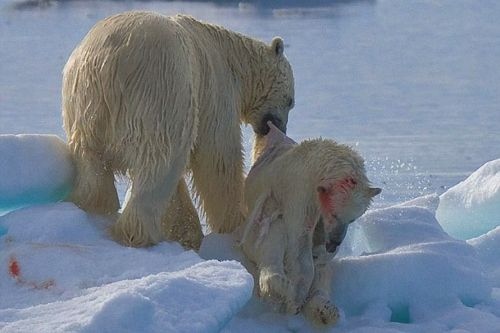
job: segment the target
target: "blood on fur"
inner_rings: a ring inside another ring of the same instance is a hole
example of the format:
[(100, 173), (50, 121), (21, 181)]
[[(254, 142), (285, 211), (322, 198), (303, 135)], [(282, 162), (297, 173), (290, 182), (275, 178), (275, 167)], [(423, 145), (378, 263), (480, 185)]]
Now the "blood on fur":
[(322, 208), (322, 213), (328, 215), (328, 214), (332, 214), (334, 210), (334, 207), (332, 198), (331, 191), (327, 190), (324, 186), (319, 186), (317, 189), (318, 193), (318, 197), (320, 202), (321, 210)]
[[(335, 214), (335, 210), (339, 208), (335, 206), (343, 206), (348, 199), (351, 192), (357, 184), (357, 181), (352, 177), (346, 177), (332, 184), (330, 183), (326, 185), (321, 185), (317, 187), (318, 197), (320, 204), (321, 209), (324, 216), (329, 216)], [(334, 195), (338, 199), (334, 201)]]
[(350, 177), (346, 177), (348, 178), (345, 178), (336, 183), (334, 187), (339, 188), (346, 192), (353, 189), (357, 183), (357, 182), (354, 178)]

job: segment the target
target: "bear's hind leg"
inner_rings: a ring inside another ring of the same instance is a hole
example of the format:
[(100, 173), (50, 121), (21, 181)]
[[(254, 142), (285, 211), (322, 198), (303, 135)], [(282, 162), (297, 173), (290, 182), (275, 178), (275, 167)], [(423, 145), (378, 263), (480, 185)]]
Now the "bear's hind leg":
[[(140, 165), (129, 169), (129, 173), (132, 183), (129, 199), (121, 215), (111, 229), (112, 236), (118, 241), (128, 246), (139, 247), (151, 246), (161, 241), (164, 237), (164, 233), (162, 229), (162, 220), (166, 213), (172, 196), (184, 172), (187, 161), (187, 156), (182, 156), (176, 155), (171, 160), (165, 159), (159, 159), (153, 172), (149, 173), (152, 170)], [(159, 152), (153, 151), (151, 156), (158, 156)]]
[(115, 181), (113, 170), (106, 169), (104, 163), (99, 159), (95, 157), (90, 153), (73, 154), (76, 170), (76, 176), (73, 189), (68, 199), (82, 209), (90, 213), (105, 215), (111, 215), (116, 213), (119, 208), (119, 201), (114, 181)]
[(166, 238), (174, 241), (178, 241), (183, 246), (190, 249), (199, 250), (203, 236), (197, 211), (191, 199), (185, 180), (182, 177), (175, 192), (170, 201), (166, 214), (163, 219), (162, 224)]

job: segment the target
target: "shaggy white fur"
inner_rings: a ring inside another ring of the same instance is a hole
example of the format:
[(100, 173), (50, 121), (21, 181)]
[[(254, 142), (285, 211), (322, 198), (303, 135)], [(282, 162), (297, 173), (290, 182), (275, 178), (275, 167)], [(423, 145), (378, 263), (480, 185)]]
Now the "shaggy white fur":
[[(164, 230), (187, 230), (174, 224), (191, 224), (190, 229), (201, 235), (198, 217), (193, 218), (188, 191), (182, 190), (186, 172), (191, 171), (195, 191), (207, 216), (208, 225), (216, 232), (231, 232), (244, 221), (243, 194), (243, 164), (241, 122), (252, 124), (258, 138), (268, 133), (267, 120), (286, 130), (289, 109), (293, 106), (294, 88), (292, 70), (283, 52), (283, 41), (276, 37), (270, 45), (214, 25), (207, 24), (186, 16), (169, 17), (149, 12), (127, 12), (104, 19), (96, 24), (70, 56), (63, 73), (62, 103), (64, 126), (77, 170), (76, 183), (70, 199), (85, 210), (103, 214), (115, 214), (119, 207), (114, 181), (114, 173), (128, 174), (132, 182), (130, 199), (112, 229), (116, 239), (128, 245), (145, 246), (157, 243), (165, 236)], [(178, 232), (166, 232), (170, 238), (180, 240), (191, 237)], [(185, 203), (177, 207), (170, 207), (177, 202)], [(171, 209), (182, 211), (166, 213)], [(176, 192), (176, 200), (170, 200)]]
[(305, 316), (318, 325), (335, 323), (338, 319), (338, 311), (330, 301), (331, 268), (329, 262), (338, 245), (344, 237), (348, 224), (363, 214), (368, 207), (373, 197), (379, 193), (380, 189), (370, 187), (365, 172), (363, 159), (348, 146), (338, 144), (330, 140), (318, 139), (305, 141), (298, 145), (269, 123), (271, 129), (260, 155), (249, 174), (245, 186), (245, 198), (250, 212), (241, 242), (242, 249), (246, 256), (256, 266), (250, 268), (255, 277), (257, 292), (263, 297), (277, 303), (288, 313), (304, 312)]

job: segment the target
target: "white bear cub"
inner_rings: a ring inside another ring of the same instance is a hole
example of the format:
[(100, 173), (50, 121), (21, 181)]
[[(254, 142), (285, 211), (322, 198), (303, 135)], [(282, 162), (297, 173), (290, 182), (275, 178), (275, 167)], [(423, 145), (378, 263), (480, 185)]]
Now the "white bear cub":
[(269, 122), (271, 130), (266, 137), (266, 142), (246, 180), (245, 189), (245, 198), (249, 213), (240, 246), (248, 260), (255, 265), (254, 277), (258, 294), (262, 297), (279, 305), (285, 312), (294, 314), (302, 311), (307, 318), (317, 325), (335, 324), (339, 317), (338, 310), (330, 301), (331, 269), (329, 263), (345, 234), (348, 225), (363, 214), (371, 203), (373, 197), (382, 191), (378, 188), (372, 188), (366, 176), (363, 159), (350, 147), (338, 144), (331, 140), (323, 139), (308, 140), (298, 144), (289, 138)]

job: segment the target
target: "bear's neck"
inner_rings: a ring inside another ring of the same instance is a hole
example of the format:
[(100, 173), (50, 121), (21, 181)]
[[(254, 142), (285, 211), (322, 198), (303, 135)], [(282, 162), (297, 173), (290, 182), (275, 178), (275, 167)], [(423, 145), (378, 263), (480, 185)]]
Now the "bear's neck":
[(226, 59), (232, 75), (232, 79), (239, 84), (240, 100), (242, 104), (240, 107), (241, 116), (248, 113), (256, 99), (259, 91), (258, 87), (262, 82), (267, 71), (267, 61), (266, 56), (269, 48), (265, 43), (245, 36), (244, 35), (221, 28), (214, 37), (215, 37), (221, 49), (221, 53)]
[(256, 100), (260, 100), (261, 91), (264, 87), (263, 82), (268, 71), (266, 55), (268, 51), (268, 47), (265, 43), (237, 34), (231, 41), (228, 51), (228, 63), (234, 77), (240, 84), (240, 99), (242, 103), (240, 111), (242, 116), (249, 114)]
[(226, 79), (231, 80), (236, 84), (240, 95), (238, 100), (241, 104), (239, 107), (240, 117), (244, 118), (244, 116), (251, 107), (253, 102), (257, 99), (255, 95), (257, 94), (259, 84), (262, 84), (263, 77), (267, 71), (267, 61), (266, 57), (269, 47), (265, 43), (245, 36), (239, 33), (228, 30), (221, 26), (214, 25), (198, 21), (186, 16), (178, 16), (185, 20), (189, 20), (191, 27), (196, 27), (195, 30), (200, 29), (207, 31), (210, 41), (205, 41), (206, 44), (220, 51), (220, 55), (229, 67), (232, 77)]

